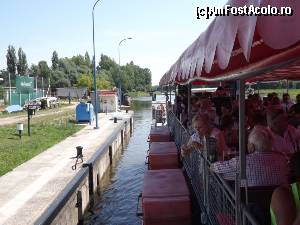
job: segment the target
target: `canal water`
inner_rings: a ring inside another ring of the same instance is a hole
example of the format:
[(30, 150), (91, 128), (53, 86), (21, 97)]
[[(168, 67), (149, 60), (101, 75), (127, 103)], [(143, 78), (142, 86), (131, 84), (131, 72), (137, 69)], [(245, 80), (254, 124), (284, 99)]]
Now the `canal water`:
[(136, 216), (137, 198), (142, 189), (145, 166), (145, 159), (148, 148), (147, 138), (149, 134), (152, 119), (151, 104), (151, 98), (147, 97), (134, 99), (133, 103), (134, 115), (134, 132), (128, 143), (122, 152), (120, 158), (109, 173), (108, 181), (105, 188), (101, 193), (101, 198), (94, 210), (95, 215), (90, 215), (86, 220), (85, 224), (92, 225), (141, 225), (142, 223), (141, 219)]

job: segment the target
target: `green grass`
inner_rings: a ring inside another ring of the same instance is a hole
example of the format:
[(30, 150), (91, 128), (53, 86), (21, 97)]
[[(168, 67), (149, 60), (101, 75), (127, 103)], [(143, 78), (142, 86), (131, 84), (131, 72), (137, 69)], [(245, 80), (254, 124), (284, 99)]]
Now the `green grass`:
[(149, 93), (145, 92), (138, 91), (136, 92), (128, 92), (128, 95), (132, 98), (141, 97), (145, 97), (150, 96)]
[(74, 115), (69, 112), (65, 113), (49, 116), (42, 118), (32, 119), (31, 131), (31, 135), (29, 138), (27, 131), (27, 124), (24, 124), (24, 128), (23, 135), (21, 139), (18, 137), (16, 129), (16, 125), (0, 126), (0, 176), (4, 175), (4, 174), (13, 169), (19, 165), (29, 160), (40, 153), (44, 151), (55, 144), (63, 140), (67, 137), (70, 136), (78, 131), (83, 128), (83, 126), (79, 126), (74, 123)]
[[(279, 98), (282, 98), (282, 94), (287, 92), (287, 90), (285, 89), (262, 89), (260, 90), (259, 91), (260, 95), (263, 96), (267, 96), (268, 92), (269, 93), (275, 92), (278, 93)], [(293, 100), (295, 101), (297, 93), (298, 94), (300, 94), (300, 90), (298, 89), (289, 89), (288, 92), (292, 101)]]

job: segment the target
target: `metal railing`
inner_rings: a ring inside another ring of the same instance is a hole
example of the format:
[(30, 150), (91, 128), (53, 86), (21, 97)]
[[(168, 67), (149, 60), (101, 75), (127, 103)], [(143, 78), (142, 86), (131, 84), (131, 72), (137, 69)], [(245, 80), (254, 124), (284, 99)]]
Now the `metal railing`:
[[(223, 224), (230, 225), (240, 224), (245, 225), (258, 225), (258, 223), (248, 210), (241, 204), (237, 205), (234, 190), (227, 181), (224, 180), (220, 175), (213, 172), (209, 169), (211, 164), (205, 155), (198, 150), (194, 150), (182, 159), (184, 168), (186, 172), (202, 212), (201, 219), (203, 224), (210, 224), (214, 225), (218, 224), (223, 225)], [(169, 111), (168, 114), (168, 125), (175, 142), (179, 149), (182, 144), (187, 143), (190, 137), (189, 133), (177, 118), (173, 112)], [(241, 221), (236, 219), (236, 211), (238, 208), (241, 213)], [(205, 148), (203, 152), (208, 152)], [(207, 148), (206, 144), (203, 145)], [(237, 207), (241, 206), (241, 208)]]

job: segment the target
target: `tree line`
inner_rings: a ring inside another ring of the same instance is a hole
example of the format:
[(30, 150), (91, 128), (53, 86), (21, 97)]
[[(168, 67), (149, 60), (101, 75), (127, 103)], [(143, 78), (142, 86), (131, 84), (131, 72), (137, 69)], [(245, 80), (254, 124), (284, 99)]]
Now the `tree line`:
[[(56, 50), (52, 54), (51, 63), (50, 67), (46, 61), (41, 61), (37, 64), (33, 64), (29, 67), (27, 62), (26, 53), (19, 47), (17, 55), (14, 46), (8, 46), (6, 57), (7, 61), (7, 69), (0, 71), (0, 77), (4, 77), (4, 86), (9, 86), (9, 74), (11, 81), (11, 85), (15, 86), (15, 79), (16, 75), (28, 75), (37, 78), (38, 83), (38, 87), (49, 87), (49, 83), (52, 88), (67, 87), (86, 87), (90, 90), (93, 90), (93, 63), (87, 51), (84, 56), (80, 55), (74, 56), (70, 58), (60, 58)], [(113, 59), (105, 55), (101, 55), (100, 61), (98, 63), (96, 69), (96, 81), (98, 89), (110, 89), (114, 87), (121, 87), (123, 91), (127, 92), (134, 91), (151, 91), (151, 71), (147, 68), (142, 68), (132, 62), (120, 67)]]

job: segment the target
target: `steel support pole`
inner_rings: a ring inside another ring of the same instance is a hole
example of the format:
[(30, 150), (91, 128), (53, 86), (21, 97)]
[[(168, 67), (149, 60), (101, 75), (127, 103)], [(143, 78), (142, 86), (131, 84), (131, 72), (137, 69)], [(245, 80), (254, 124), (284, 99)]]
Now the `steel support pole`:
[(191, 95), (192, 83), (189, 83), (188, 86), (188, 125), (192, 124), (191, 123), (192, 118), (191, 117)]
[(94, 52), (93, 61), (93, 73), (94, 93), (95, 109), (94, 107), (95, 115), (96, 125), (95, 129), (97, 129), (99, 128), (98, 121), (98, 96), (97, 92), (96, 75), (96, 65), (95, 48), (95, 36), (94, 15), (94, 11), (95, 7), (100, 0), (97, 0), (94, 5), (93, 8), (92, 12), (93, 28), (93, 54)]
[(172, 100), (171, 94), (172, 96), (172, 86), (170, 86), (170, 105)]
[(166, 98), (166, 106), (167, 108), (168, 98), (168, 92), (169, 86), (166, 86), (165, 96)]
[(246, 131), (245, 120), (245, 84), (244, 80), (240, 79), (238, 82), (239, 86), (239, 167), (239, 171), (237, 171), (238, 174), (236, 182), (237, 182), (236, 197), (236, 224), (239, 225), (241, 224), (241, 194), (240, 189), (241, 185), (241, 181), (246, 180), (246, 154), (245, 135)]

